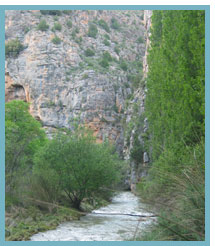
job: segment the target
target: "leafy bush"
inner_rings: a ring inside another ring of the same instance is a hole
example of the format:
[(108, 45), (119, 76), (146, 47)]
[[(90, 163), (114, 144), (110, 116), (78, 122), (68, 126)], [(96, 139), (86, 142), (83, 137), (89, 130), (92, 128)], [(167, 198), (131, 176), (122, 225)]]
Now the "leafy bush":
[(85, 55), (89, 57), (90, 56), (94, 56), (95, 54), (94, 50), (93, 50), (89, 48), (86, 50), (85, 51)]
[(117, 52), (115, 53), (119, 55), (120, 51), (119, 47), (115, 46), (114, 51)]
[(77, 35), (80, 31), (79, 27), (76, 26), (74, 30)]
[(53, 43), (57, 45), (61, 43), (61, 39), (57, 36), (55, 36), (52, 40)]
[(116, 19), (114, 18), (112, 18), (111, 21), (111, 27), (116, 30), (119, 30), (120, 29), (120, 25)]
[(29, 26), (25, 26), (24, 29), (23, 29), (25, 34), (29, 32), (30, 31), (30, 27)]
[(61, 31), (62, 27), (60, 23), (58, 22), (54, 23), (54, 25), (53, 30), (56, 31), (54, 30)]
[(127, 71), (128, 67), (126, 62), (123, 60), (121, 60), (120, 64), (120, 68), (125, 71)]
[(83, 40), (81, 36), (78, 38), (78, 36), (75, 40), (75, 42), (79, 44), (80, 45), (81, 44)]
[(43, 31), (45, 31), (49, 29), (49, 25), (47, 24), (45, 20), (41, 20), (39, 24), (38, 25), (37, 29)]
[(110, 43), (106, 38), (103, 42), (106, 46), (110, 46)]
[(74, 30), (73, 30), (71, 35), (74, 40), (76, 36), (76, 31)]
[(41, 14), (46, 15), (58, 15), (58, 16), (62, 15), (62, 11), (58, 10), (40, 10)]
[(91, 37), (96, 38), (98, 31), (97, 27), (93, 24), (90, 24), (88, 32), (88, 36)]
[(205, 239), (205, 190), (204, 157), (204, 141), (197, 145), (190, 147), (181, 145), (179, 155), (176, 150), (166, 150), (164, 156), (154, 165), (150, 171), (150, 181), (148, 177), (139, 184), (138, 190), (146, 202), (150, 204), (155, 203), (159, 204), (158, 223), (151, 232), (146, 234), (140, 239), (145, 241), (150, 240), (163, 241), (172, 240), (201, 241)]
[(109, 52), (107, 51), (106, 50), (103, 54), (101, 62), (99, 63), (102, 67), (107, 68), (109, 67), (109, 62), (111, 62), (113, 60)]
[(8, 41), (7, 43), (6, 41), (5, 48), (5, 55), (7, 56), (11, 56), (16, 57), (24, 48), (24, 47), (18, 39), (16, 37), (16, 39)]
[(72, 28), (72, 23), (69, 19), (69, 21), (67, 21), (67, 26), (70, 28)]
[(109, 61), (107, 62), (111, 62), (112, 61), (112, 57), (108, 51), (105, 51), (103, 54), (103, 59)]
[(106, 59), (102, 59), (100, 63), (99, 63), (102, 67), (107, 68), (109, 67), (109, 64), (107, 60)]
[(138, 164), (143, 162), (143, 147), (140, 143), (138, 139), (138, 135), (136, 134), (135, 133), (133, 147), (131, 150), (130, 156), (131, 158), (132, 159)]
[(139, 37), (137, 40), (137, 43), (144, 43), (144, 41), (143, 37)]
[(91, 134), (82, 129), (77, 129), (75, 133), (73, 134), (67, 131), (67, 134), (60, 133), (46, 144), (47, 145), (35, 156), (35, 167), (34, 172), (38, 174), (38, 175), (43, 174), (44, 168), (47, 170), (51, 170), (54, 175), (53, 177), (56, 183), (60, 185), (61, 191), (65, 193), (70, 201), (72, 206), (79, 208), (81, 203), (84, 198), (93, 198), (97, 193), (97, 195), (101, 192), (102, 188), (112, 187), (119, 179), (120, 162), (116, 155), (113, 154), (113, 151), (107, 143), (100, 144), (96, 144)]
[(101, 18), (98, 22), (99, 26), (101, 26), (106, 32), (110, 32), (110, 30), (108, 24), (102, 19)]
[[(88, 74), (84, 74), (82, 77), (82, 79), (88, 79), (89, 77), (89, 75)], [(80, 91), (80, 90), (79, 89), (79, 91)]]
[(107, 34), (105, 34), (104, 37), (109, 40), (110, 40), (110, 36)]

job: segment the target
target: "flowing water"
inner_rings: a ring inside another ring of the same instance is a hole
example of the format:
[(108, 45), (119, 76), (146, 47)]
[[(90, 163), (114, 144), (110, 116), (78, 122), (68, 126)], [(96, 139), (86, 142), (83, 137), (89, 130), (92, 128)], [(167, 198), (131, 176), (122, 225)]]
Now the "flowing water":
[(46, 232), (42, 232), (34, 235), (31, 238), (32, 241), (119, 241), (134, 240), (134, 236), (138, 236), (138, 234), (149, 227), (156, 219), (153, 217), (141, 217), (125, 215), (125, 214), (142, 215), (150, 216), (151, 214), (146, 212), (144, 204), (140, 202), (139, 198), (130, 192), (121, 192), (113, 198), (112, 203), (109, 205), (93, 211), (85, 216), (81, 217), (78, 221), (65, 222), (60, 225), (54, 230), (50, 230)]

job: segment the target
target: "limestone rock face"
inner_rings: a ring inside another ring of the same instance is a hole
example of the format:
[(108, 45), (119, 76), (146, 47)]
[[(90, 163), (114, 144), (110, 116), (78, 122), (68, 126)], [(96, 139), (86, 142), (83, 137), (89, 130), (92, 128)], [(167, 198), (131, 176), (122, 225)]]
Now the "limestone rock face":
[[(144, 12), (144, 23), (146, 31), (145, 34), (145, 52), (143, 58), (143, 81), (142, 86), (140, 86), (134, 91), (132, 100), (129, 100), (127, 108), (126, 107), (124, 122), (125, 122), (124, 133), (124, 147), (123, 152), (124, 158), (128, 160), (130, 164), (129, 182), (131, 190), (135, 191), (136, 183), (143, 177), (147, 175), (149, 166), (148, 165), (150, 161), (148, 153), (146, 149), (145, 142), (144, 138), (147, 137), (148, 125), (147, 118), (144, 117), (145, 106), (144, 105), (147, 89), (147, 74), (148, 70), (147, 59), (148, 52), (150, 45), (150, 31), (152, 11), (146, 10)], [(135, 158), (132, 158), (132, 153), (137, 143), (142, 147), (142, 159), (137, 161)]]
[[(71, 128), (71, 123), (75, 119), (93, 130), (98, 142), (103, 141), (107, 138), (114, 143), (121, 154), (125, 153), (124, 128), (122, 123), (124, 119), (128, 123), (131, 118), (132, 111), (126, 110), (126, 103), (132, 103), (132, 94), (138, 95), (141, 99), (140, 111), (144, 111), (144, 91), (136, 92), (128, 75), (134, 75), (143, 69), (143, 65), (148, 37), (148, 27), (151, 12), (143, 11), (64, 11), (59, 16), (42, 14), (39, 10), (27, 11), (8, 10), (5, 14), (5, 35), (6, 43), (10, 40), (17, 39), (24, 45), (24, 49), (19, 53), (17, 57), (7, 56), (5, 64), (6, 100), (18, 99), (30, 102), (30, 112), (36, 119), (40, 120), (49, 135), (54, 128), (64, 127)], [(45, 20), (49, 28), (45, 31), (38, 30), (38, 26), (41, 20)], [(96, 27), (97, 32), (94, 37), (88, 33), (90, 25)], [(56, 36), (60, 39), (60, 43), (56, 44), (52, 40)], [(87, 55), (86, 49), (92, 50), (94, 54)], [(55, 28), (56, 23), (61, 26), (61, 30)], [(104, 63), (104, 59), (108, 60), (108, 65)]]

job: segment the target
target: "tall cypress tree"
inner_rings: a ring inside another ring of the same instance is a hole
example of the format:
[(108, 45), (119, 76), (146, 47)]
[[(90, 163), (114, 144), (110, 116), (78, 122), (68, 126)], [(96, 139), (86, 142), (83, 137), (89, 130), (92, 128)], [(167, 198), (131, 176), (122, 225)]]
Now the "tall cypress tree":
[(149, 70), (147, 82), (148, 93), (146, 99), (146, 113), (149, 123), (149, 129), (151, 137), (151, 144), (153, 148), (152, 155), (154, 160), (158, 159), (161, 153), (167, 148), (182, 142), (189, 145), (197, 143), (204, 134), (204, 95), (205, 73), (204, 64), (205, 56), (204, 52), (205, 48), (205, 18), (204, 11), (192, 11), (194, 10), (184, 11), (154, 11), (152, 21), (151, 49), (148, 58)]

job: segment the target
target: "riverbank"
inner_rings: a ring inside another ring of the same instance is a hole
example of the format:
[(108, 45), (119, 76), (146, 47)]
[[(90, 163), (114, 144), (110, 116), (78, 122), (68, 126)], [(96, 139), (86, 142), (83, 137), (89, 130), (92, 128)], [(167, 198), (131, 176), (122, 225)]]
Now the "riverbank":
[(80, 220), (72, 221), (65, 222), (60, 224), (56, 229), (38, 233), (31, 237), (31, 241), (128, 241), (131, 237), (133, 242), (133, 240), (140, 235), (140, 228), (144, 228), (148, 231), (149, 226), (154, 223), (156, 219), (153, 214), (147, 212), (144, 205), (137, 196), (128, 191), (122, 191), (115, 195), (112, 199), (111, 203), (108, 205), (95, 210), (91, 213), (89, 213), (85, 216), (81, 217)]
[(109, 203), (106, 201), (101, 199), (97, 199), (95, 203), (92, 205), (87, 202), (83, 203), (82, 209), (86, 212), (80, 211), (76, 209), (63, 206), (53, 205), (49, 204), (49, 208), (44, 206), (42, 209), (37, 206), (30, 206), (26, 208), (19, 206), (12, 206), (6, 211), (5, 216), (5, 241), (26, 241), (30, 240), (31, 236), (39, 232), (42, 232), (54, 229), (60, 224), (67, 221), (72, 221), (79, 220), (81, 216), (82, 216), (96, 208), (107, 205)]
[(66, 208), (67, 207), (57, 207), (51, 212), (47, 211), (43, 211), (36, 207), (32, 206), (27, 209), (22, 207), (15, 207), (11, 208), (11, 213), (6, 212), (5, 219), (5, 227), (6, 225), (5, 233), (5, 241), (25, 241), (30, 240), (30, 237), (36, 233), (49, 230), (54, 229), (61, 223), (65, 221), (76, 220), (80, 218), (81, 214), (78, 210)]

